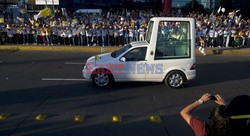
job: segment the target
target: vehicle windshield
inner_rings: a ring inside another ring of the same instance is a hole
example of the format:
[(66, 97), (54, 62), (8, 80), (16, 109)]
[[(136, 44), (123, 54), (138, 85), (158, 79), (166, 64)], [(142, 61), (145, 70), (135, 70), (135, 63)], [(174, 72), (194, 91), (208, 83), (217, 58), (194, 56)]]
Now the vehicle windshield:
[(150, 43), (152, 32), (154, 22), (152, 21), (149, 22), (147, 33), (146, 36), (146, 40), (149, 44)]
[(111, 55), (114, 59), (115, 58), (119, 56), (125, 52), (132, 47), (130, 44), (127, 45), (118, 50), (111, 53)]

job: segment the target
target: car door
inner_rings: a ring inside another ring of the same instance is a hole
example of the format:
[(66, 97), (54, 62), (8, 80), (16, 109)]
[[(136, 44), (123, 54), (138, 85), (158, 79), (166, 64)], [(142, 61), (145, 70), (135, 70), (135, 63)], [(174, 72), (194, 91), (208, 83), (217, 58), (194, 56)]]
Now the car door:
[[(146, 74), (145, 69), (146, 60), (145, 59), (147, 48), (148, 47), (137, 47), (139, 48), (134, 48), (129, 51), (124, 55), (120, 58), (120, 61), (122, 66), (119, 71), (116, 71), (117, 74), (116, 75), (118, 80), (131, 81), (144, 81), (145, 79)], [(117, 70), (117, 68), (115, 69)]]

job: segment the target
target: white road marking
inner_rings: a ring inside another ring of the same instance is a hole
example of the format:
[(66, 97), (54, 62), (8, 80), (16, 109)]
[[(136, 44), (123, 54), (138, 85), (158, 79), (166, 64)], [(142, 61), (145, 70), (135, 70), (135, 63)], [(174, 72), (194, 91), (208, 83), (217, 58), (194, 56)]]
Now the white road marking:
[(45, 81), (90, 81), (86, 79), (78, 79), (64, 78), (43, 78), (40, 80)]
[(74, 62), (65, 62), (66, 65), (84, 65), (86, 63)]

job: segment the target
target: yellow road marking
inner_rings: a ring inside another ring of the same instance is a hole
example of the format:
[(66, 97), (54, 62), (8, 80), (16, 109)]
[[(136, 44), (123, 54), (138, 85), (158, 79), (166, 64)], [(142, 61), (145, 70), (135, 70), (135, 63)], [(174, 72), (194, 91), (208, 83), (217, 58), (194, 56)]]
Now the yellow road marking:
[(40, 114), (36, 116), (35, 120), (38, 121), (44, 121), (46, 119), (47, 115), (43, 114)]
[(5, 120), (9, 118), (10, 116), (10, 114), (2, 113), (4, 114), (0, 114), (0, 120)]
[(156, 123), (161, 123), (161, 119), (160, 116), (150, 116), (149, 119), (151, 122)]
[(83, 122), (83, 121), (85, 117), (82, 115), (76, 115), (75, 117), (74, 115), (73, 121), (78, 122)]
[(112, 118), (112, 122), (115, 123), (121, 122), (122, 120), (122, 116), (113, 116)]

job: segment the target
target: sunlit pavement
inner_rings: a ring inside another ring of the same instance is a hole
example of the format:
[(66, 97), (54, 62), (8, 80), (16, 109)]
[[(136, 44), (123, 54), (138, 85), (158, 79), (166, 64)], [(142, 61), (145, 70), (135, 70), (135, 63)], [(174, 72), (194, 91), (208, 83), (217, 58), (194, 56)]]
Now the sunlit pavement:
[[(95, 54), (76, 52), (54, 52), (18, 51), (16, 52), (0, 51), (0, 114), (4, 118), (0, 118), (0, 136), (48, 136), (52, 135), (69, 136), (76, 136), (80, 135), (89, 136), (168, 136), (194, 135), (191, 129), (179, 115), (180, 110), (188, 104), (198, 99), (203, 93), (208, 92), (213, 94), (220, 93), (229, 103), (234, 97), (245, 94), (250, 95), (250, 56), (227, 56), (223, 55), (199, 56), (197, 59), (197, 79), (188, 83), (184, 88), (178, 89), (171, 89), (167, 87), (162, 83), (137, 83), (133, 82), (125, 83), (117, 83), (110, 87), (105, 89), (97, 88), (87, 81), (83, 79), (81, 71), (87, 58)], [(214, 106), (213, 101), (200, 107), (195, 114), (205, 120), (207, 120), (210, 108)]]

